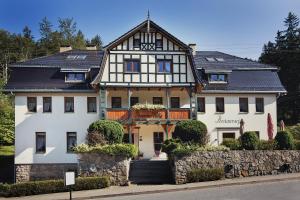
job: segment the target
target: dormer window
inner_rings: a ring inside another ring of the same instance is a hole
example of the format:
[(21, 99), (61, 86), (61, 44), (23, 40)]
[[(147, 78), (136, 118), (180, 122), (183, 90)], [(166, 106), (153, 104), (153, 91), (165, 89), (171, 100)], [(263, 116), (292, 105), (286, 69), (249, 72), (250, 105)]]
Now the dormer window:
[(162, 48), (163, 47), (163, 43), (162, 39), (156, 39), (156, 48)]
[(218, 83), (223, 83), (227, 82), (226, 75), (224, 74), (210, 74), (209, 77), (209, 82)]
[(84, 82), (85, 80), (85, 74), (83, 73), (66, 73), (65, 81), (68, 82)]
[(133, 39), (133, 47), (136, 48), (140, 48), (140, 42), (141, 44), (140, 39)]

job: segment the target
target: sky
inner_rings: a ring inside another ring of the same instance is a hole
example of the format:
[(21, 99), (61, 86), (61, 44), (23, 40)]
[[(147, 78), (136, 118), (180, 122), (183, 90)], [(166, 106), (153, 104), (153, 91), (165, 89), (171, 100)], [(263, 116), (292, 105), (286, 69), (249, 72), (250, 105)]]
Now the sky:
[(20, 33), (25, 25), (29, 26), (36, 40), (40, 38), (39, 29), (39, 23), (43, 17), (47, 17), (57, 28), (57, 18), (73, 17), (77, 23), (77, 27), (82, 30), (86, 37), (90, 38), (99, 33), (105, 45), (140, 23), (146, 19), (148, 9), (150, 12), (150, 19), (187, 44), (192, 43), (197, 43), (197, 50), (213, 50), (220, 51), (242, 57), (257, 59), (260, 55), (262, 50), (263, 44), (269, 41), (273, 41), (277, 31), (284, 29), (283, 20), (287, 17), (288, 12), (292, 12), (300, 17), (300, 0), (192, 0), (46, 0), (0, 0), (0, 29), (4, 29), (11, 32)]

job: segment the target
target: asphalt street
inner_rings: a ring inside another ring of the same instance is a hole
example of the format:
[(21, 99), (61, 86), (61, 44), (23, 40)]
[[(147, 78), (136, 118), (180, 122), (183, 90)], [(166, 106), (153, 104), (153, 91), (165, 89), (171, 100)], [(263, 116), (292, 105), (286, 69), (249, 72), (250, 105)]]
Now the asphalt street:
[(230, 186), (203, 189), (180, 191), (152, 194), (125, 196), (109, 198), (111, 200), (300, 200), (300, 180), (293, 180), (291, 181), (284, 181), (269, 183), (262, 183), (242, 185)]

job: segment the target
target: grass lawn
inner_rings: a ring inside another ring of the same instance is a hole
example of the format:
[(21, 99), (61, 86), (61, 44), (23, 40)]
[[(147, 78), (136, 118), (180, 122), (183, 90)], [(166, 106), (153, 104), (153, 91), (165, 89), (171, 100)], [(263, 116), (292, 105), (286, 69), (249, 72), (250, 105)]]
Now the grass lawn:
[(13, 145), (9, 146), (1, 146), (0, 144), (0, 156), (7, 156), (14, 155), (14, 146)]

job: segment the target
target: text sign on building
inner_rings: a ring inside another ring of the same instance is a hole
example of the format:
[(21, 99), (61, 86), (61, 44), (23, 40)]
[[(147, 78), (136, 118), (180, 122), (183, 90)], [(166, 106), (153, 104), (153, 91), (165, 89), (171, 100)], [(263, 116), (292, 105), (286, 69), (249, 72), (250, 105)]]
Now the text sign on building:
[(223, 124), (235, 124), (239, 125), (240, 124), (240, 120), (238, 119), (222, 119), (222, 118), (220, 115), (217, 120), (216, 119), (215, 123), (220, 124), (220, 123)]
[(75, 172), (66, 172), (65, 175), (65, 185), (67, 186), (76, 184), (75, 183)]

